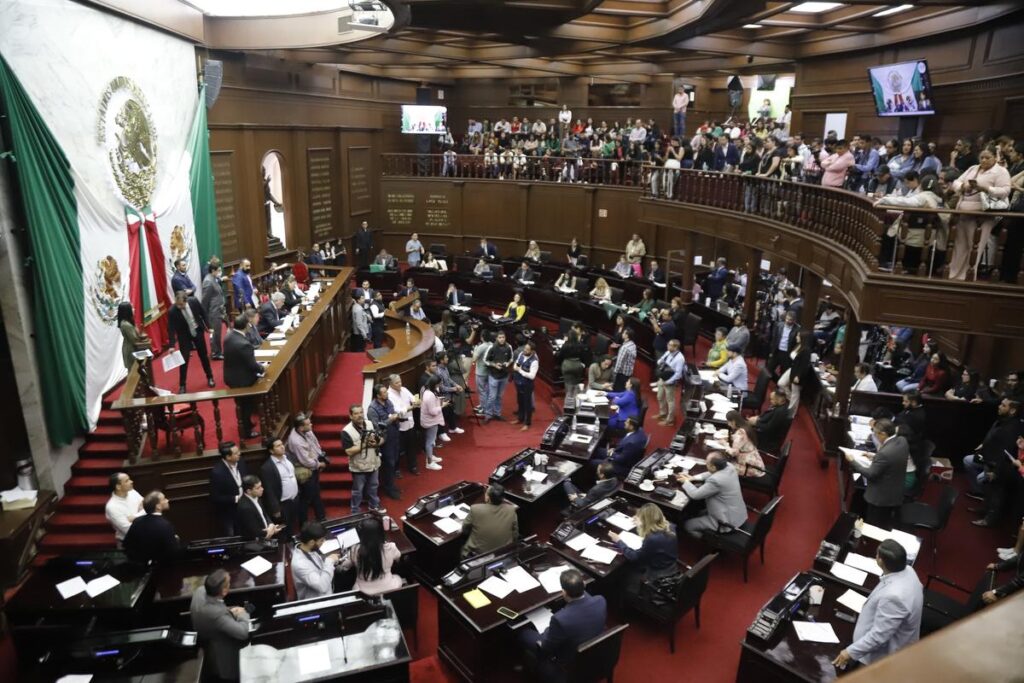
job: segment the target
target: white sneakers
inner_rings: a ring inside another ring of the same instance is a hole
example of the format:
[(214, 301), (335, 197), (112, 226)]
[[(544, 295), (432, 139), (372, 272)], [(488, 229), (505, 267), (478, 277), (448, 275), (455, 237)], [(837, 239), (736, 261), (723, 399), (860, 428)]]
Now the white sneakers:
[(445, 433), (443, 433), (438, 436), (438, 437), (441, 441), (446, 442), (450, 442), (452, 438)]
[(426, 469), (435, 471), (442, 470), (442, 466), (438, 463), (440, 459), (439, 458), (435, 458), (427, 462), (425, 466)]
[(461, 434), (465, 433), (465, 430), (461, 428), (455, 428), (449, 431), (452, 433), (457, 434)]
[(997, 553), (1000, 559), (1004, 561), (1010, 560), (1014, 559), (1017, 555), (1014, 548), (997, 548)]

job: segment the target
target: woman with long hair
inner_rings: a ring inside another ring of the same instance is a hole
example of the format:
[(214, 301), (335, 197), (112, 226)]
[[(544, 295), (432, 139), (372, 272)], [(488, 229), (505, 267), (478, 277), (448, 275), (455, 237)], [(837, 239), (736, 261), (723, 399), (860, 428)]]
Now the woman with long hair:
[(424, 444), (427, 462), (426, 468), (432, 470), (441, 470), (441, 459), (435, 456), (434, 452), (439, 426), (444, 423), (443, 406), (439, 388), (441, 381), (437, 375), (431, 376), (421, 391), (421, 414), (420, 423), (424, 433)]
[(801, 385), (807, 381), (812, 369), (810, 356), (814, 346), (814, 338), (812, 332), (804, 331), (797, 334), (797, 346), (789, 351), (791, 362), (790, 366), (779, 379), (777, 387), (789, 393), (789, 418), (795, 417), (800, 401)]
[(957, 400), (975, 402), (982, 402), (979, 394), (982, 390), (981, 374), (977, 371), (966, 367), (962, 371), (960, 380), (956, 386), (949, 389), (945, 392), (945, 397), (949, 400)]
[(117, 308), (117, 324), (122, 336), (122, 358), (126, 369), (130, 371), (134, 362), (133, 354), (137, 349), (137, 345), (141, 336), (135, 324), (134, 310), (130, 302), (126, 301), (122, 301)]
[(633, 549), (621, 540), (620, 534), (611, 531), (609, 535), (622, 552), (629, 564), (629, 571), (625, 577), (624, 586), (625, 595), (629, 598), (636, 599), (646, 581), (678, 573), (678, 541), (674, 529), (666, 519), (661, 509), (653, 503), (646, 503), (636, 513), (633, 519), (636, 524), (635, 532), (642, 540), (640, 549)]
[(596, 300), (601, 303), (607, 302), (611, 300), (611, 289), (607, 282), (603, 277), (599, 277), (596, 281), (594, 287), (589, 294), (591, 298)]
[(516, 292), (508, 306), (503, 317), (505, 319), (512, 322), (520, 322), (526, 314), (527, 308), (524, 302), (522, 293)]
[(765, 474), (763, 460), (758, 451), (756, 433), (755, 429), (745, 421), (733, 431), (730, 445), (726, 451), (736, 466), (739, 476), (744, 477), (759, 477)]
[(399, 588), (403, 582), (402, 577), (393, 574), (391, 570), (395, 562), (400, 558), (401, 554), (395, 543), (387, 541), (381, 520), (376, 517), (370, 517), (360, 522), (357, 527), (359, 543), (349, 549), (341, 563), (341, 568), (346, 571), (354, 567), (356, 571), (355, 589), (366, 595), (375, 595)]

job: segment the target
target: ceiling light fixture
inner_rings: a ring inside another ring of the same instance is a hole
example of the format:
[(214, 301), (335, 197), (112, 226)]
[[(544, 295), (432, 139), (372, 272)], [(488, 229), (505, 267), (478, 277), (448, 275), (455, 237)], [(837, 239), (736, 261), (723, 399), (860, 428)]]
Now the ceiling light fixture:
[(763, 27), (761, 26), (763, 25), (754, 23), (755, 24), (746, 24), (741, 28), (748, 29), (759, 29)]
[(288, 2), (280, 2), (280, 0), (185, 0), (186, 3), (198, 9), (208, 16), (238, 17), (255, 16), (285, 16), (333, 11), (347, 9), (349, 5), (348, 0), (292, 0)]
[(882, 10), (872, 15), (872, 16), (877, 18), (891, 15), (908, 10), (915, 6), (912, 4), (903, 4)]
[(799, 13), (821, 13), (830, 11), (843, 5), (843, 3), (835, 2), (804, 2), (789, 9), (789, 11)]

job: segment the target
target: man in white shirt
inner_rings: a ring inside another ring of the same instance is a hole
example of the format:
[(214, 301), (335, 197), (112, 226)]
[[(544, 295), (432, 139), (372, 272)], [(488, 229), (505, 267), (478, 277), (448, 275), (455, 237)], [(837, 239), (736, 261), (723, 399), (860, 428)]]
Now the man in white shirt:
[(749, 387), (748, 383), (747, 366), (741, 354), (741, 349), (736, 346), (730, 346), (726, 348), (729, 360), (720, 368), (715, 373), (715, 377), (719, 383), (725, 386), (729, 386), (738, 391), (747, 392)]
[(532, 125), (531, 132), (540, 139), (547, 134), (547, 126), (541, 119), (537, 119)]
[(137, 517), (145, 514), (142, 508), (143, 504), (143, 497), (134, 489), (134, 485), (129, 475), (123, 472), (118, 472), (111, 475), (110, 480), (111, 496), (105, 506), (105, 516), (113, 528), (117, 544), (120, 548), (124, 538), (133, 520)]
[(414, 428), (413, 410), (415, 398), (411, 392), (402, 385), (402, 378), (396, 374), (392, 374), (389, 378), (388, 398), (391, 402), (395, 412), (399, 415), (398, 427), (399, 431), (399, 464), (405, 458), (407, 469), (411, 474), (420, 474), (417, 465), (417, 449)]
[(870, 373), (870, 366), (864, 362), (856, 365), (854, 371), (855, 377), (855, 381), (850, 391), (874, 392), (878, 391), (876, 383)]
[(319, 550), (326, 540), (327, 532), (319, 522), (307, 522), (301, 530), (298, 544), (291, 558), (291, 567), (297, 600), (302, 600), (330, 595), (334, 592), (333, 585), (336, 565), (339, 559), (339, 553), (333, 553), (325, 556)]
[(664, 426), (675, 424), (677, 396), (679, 392), (679, 387), (685, 371), (685, 362), (684, 355), (680, 351), (680, 343), (678, 339), (672, 339), (668, 342), (667, 351), (657, 360), (657, 396), (659, 407), (659, 424)]
[(631, 144), (643, 144), (646, 139), (647, 131), (642, 120), (637, 118), (634, 126), (629, 135), (629, 140)]
[(781, 132), (785, 139), (789, 140), (790, 134), (792, 113), (790, 104), (785, 104), (784, 112), (777, 122), (782, 124), (782, 128)]
[(672, 101), (673, 113), (673, 135), (677, 137), (685, 136), (686, 111), (690, 100), (683, 87), (678, 87)]
[(405, 246), (408, 266), (412, 268), (418, 267), (421, 263), (424, 250), (422, 243), (419, 241), (417, 233), (413, 233)]
[(275, 522), (284, 526), (289, 536), (296, 527), (298, 496), (298, 486), (293, 464), (286, 456), (286, 448), (282, 439), (275, 437), (267, 439), (266, 445), (270, 455), (260, 469), (260, 475), (265, 487), (263, 502), (268, 513)]

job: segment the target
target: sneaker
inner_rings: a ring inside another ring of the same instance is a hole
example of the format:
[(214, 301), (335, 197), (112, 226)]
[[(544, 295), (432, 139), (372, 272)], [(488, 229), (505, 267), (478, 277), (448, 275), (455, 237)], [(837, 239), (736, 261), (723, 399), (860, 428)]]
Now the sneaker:
[(1012, 553), (1016, 550), (1012, 547), (1006, 547), (1002, 548), (997, 548), (996, 550), (998, 554), (1003, 555), (1001, 554)]
[(1001, 549), (998, 553), (1000, 560), (1006, 561), (1015, 560), (1018, 554), (1011, 549), (1007, 552), (1003, 552)]
[(436, 471), (442, 470), (442, 466), (434, 462), (430, 462), (425, 465), (426, 469)]
[(434, 455), (429, 461), (438, 463), (443, 462), (443, 458), (440, 457), (436, 455)]
[(449, 442), (451, 441), (451, 437), (446, 434), (440, 434), (438, 438), (442, 441), (445, 442)]
[(455, 428), (449, 431), (452, 433), (455, 434), (464, 434), (465, 430), (461, 428)]
[(387, 512), (386, 508), (382, 507), (383, 506), (380, 506), (376, 507), (370, 507), (370, 511), (374, 512), (378, 514), (384, 514)]
[(657, 389), (658, 387), (658, 383), (656, 382), (652, 382), (648, 385), (653, 389)]

